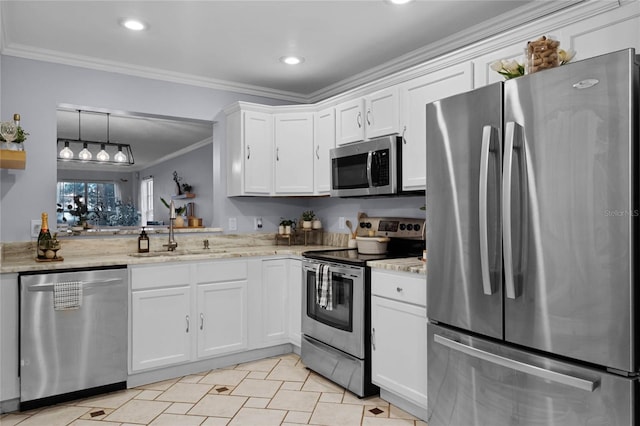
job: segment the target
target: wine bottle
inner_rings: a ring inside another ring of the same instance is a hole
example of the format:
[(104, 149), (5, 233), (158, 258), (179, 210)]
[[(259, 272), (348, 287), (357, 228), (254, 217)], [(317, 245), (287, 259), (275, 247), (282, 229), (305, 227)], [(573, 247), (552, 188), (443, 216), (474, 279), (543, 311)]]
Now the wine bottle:
[(41, 228), (38, 236), (37, 245), (37, 259), (46, 259), (46, 251), (49, 247), (49, 243), (52, 238), (49, 230), (48, 221), (48, 213), (43, 212), (41, 216)]

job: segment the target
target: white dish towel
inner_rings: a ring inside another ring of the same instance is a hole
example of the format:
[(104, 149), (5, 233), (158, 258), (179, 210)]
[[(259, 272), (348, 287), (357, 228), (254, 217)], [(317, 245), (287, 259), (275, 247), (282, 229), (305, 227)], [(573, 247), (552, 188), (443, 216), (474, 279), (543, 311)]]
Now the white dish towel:
[(54, 283), (53, 298), (54, 310), (64, 310), (79, 309), (82, 302), (82, 282), (74, 281), (72, 282), (62, 282)]
[(316, 275), (316, 303), (322, 308), (329, 311), (333, 309), (333, 301), (331, 276), (331, 272), (328, 265), (324, 264), (320, 264), (317, 268)]

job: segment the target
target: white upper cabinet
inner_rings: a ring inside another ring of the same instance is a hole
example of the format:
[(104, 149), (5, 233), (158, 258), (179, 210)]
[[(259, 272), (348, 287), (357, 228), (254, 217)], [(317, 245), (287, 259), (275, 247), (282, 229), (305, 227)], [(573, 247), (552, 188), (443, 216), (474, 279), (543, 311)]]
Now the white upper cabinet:
[(265, 112), (237, 109), (227, 115), (227, 196), (254, 195), (268, 195), (272, 192), (273, 186), (273, 118), (271, 114)]
[(330, 150), (335, 147), (336, 128), (335, 119), (335, 112), (334, 108), (328, 108), (315, 113), (314, 151), (313, 155), (314, 165), (313, 163), (314, 176), (314, 194), (319, 195), (324, 195), (330, 193), (331, 175), (331, 171)]
[(275, 128), (275, 195), (311, 195), (314, 191), (314, 151), (314, 142), (313, 113), (309, 112), (302, 113), (279, 113), (274, 116)]
[(472, 63), (465, 63), (431, 73), (401, 84), (403, 134), (402, 161), (403, 166), (402, 175), (402, 189), (406, 191), (421, 190), (426, 189), (426, 124), (425, 107), (428, 103), (472, 89)]
[(365, 97), (342, 103), (336, 107), (336, 146), (395, 133), (399, 132), (399, 95), (398, 88), (394, 86), (376, 92)]

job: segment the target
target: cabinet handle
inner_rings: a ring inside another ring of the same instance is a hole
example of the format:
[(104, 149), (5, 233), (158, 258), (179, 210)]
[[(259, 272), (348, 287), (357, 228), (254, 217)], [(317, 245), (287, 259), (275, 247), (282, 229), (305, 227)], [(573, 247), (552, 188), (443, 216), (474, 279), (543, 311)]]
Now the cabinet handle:
[(397, 287), (396, 290), (398, 292), (402, 292), (403, 290), (403, 288), (399, 287)]
[(189, 315), (186, 315), (186, 333), (189, 333), (190, 325), (190, 320)]
[(279, 161), (279, 147), (277, 147), (276, 150), (276, 161)]
[(250, 159), (250, 147), (248, 144), (247, 149), (247, 159)]
[(373, 350), (375, 351), (376, 350), (375, 339), (375, 328), (372, 328), (371, 342)]
[(357, 124), (360, 129), (362, 127), (361, 118), (361, 112), (359, 112), (357, 116)]
[(403, 126), (403, 130), (401, 138), (402, 138), (403, 144), (407, 145), (407, 141), (405, 137), (406, 130), (406, 126), (407, 125)]
[(203, 330), (204, 320), (204, 316), (201, 312), (200, 314), (200, 330)]
[(317, 145), (316, 150), (316, 155), (317, 159), (320, 159), (319, 152), (319, 147), (320, 149), (319, 145)]
[(367, 124), (370, 126), (371, 125), (370, 114), (371, 116), (371, 111), (372, 110), (368, 109), (366, 115)]

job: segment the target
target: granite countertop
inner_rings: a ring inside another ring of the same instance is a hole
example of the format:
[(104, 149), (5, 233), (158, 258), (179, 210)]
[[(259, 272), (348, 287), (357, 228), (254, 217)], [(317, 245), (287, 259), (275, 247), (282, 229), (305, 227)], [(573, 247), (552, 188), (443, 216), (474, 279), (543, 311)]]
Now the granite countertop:
[(426, 275), (426, 262), (422, 261), (421, 258), (415, 257), (411, 257), (409, 258), (404, 258), (388, 259), (373, 261), (368, 261), (366, 264), (372, 268), (389, 270), (399, 272), (406, 272)]

